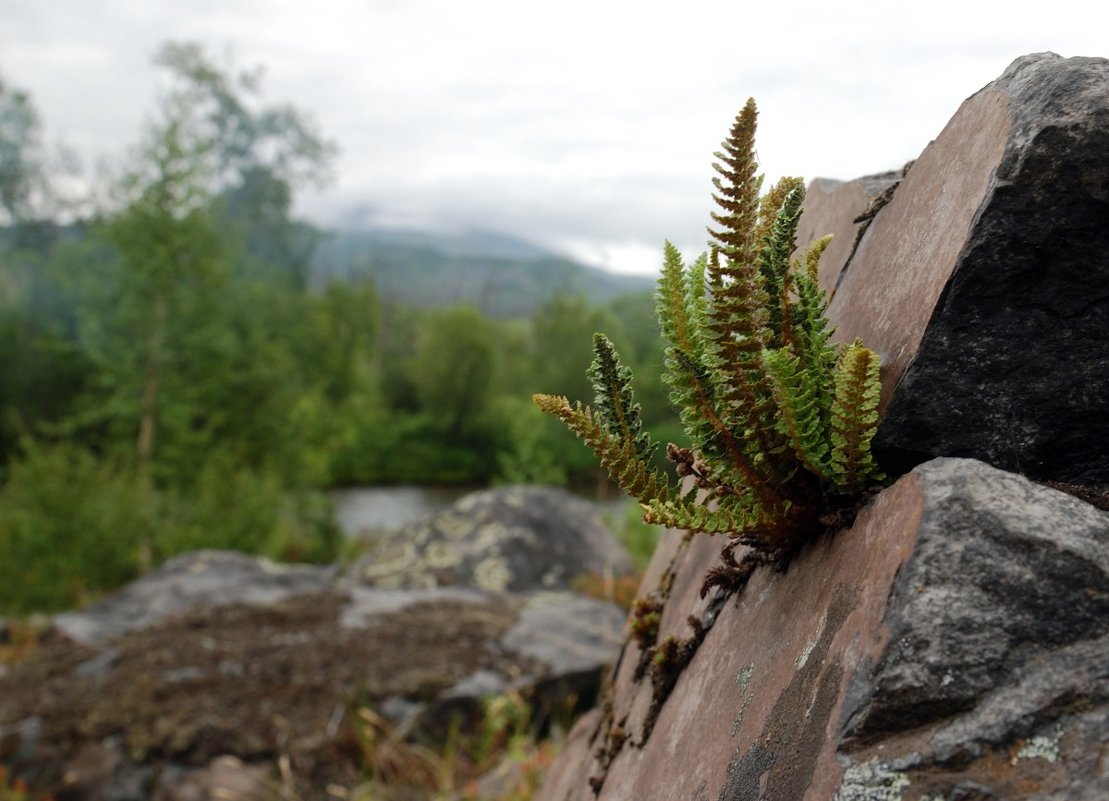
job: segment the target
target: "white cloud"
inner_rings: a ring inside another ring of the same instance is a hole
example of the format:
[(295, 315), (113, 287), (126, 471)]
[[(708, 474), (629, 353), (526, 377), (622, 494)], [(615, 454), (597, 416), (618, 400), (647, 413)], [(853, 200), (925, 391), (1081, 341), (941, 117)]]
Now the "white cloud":
[(266, 64), (267, 96), (307, 110), (342, 149), (334, 188), (302, 196), (301, 209), (320, 220), (337, 219), (352, 207), (372, 207), (387, 218), (497, 228), (609, 265), (654, 271), (662, 238), (697, 247), (707, 218), (711, 155), (743, 100), (754, 94), (761, 106), (759, 157), (770, 178), (784, 173), (848, 177), (895, 167), (916, 156), (962, 102), (1023, 52), (1050, 49), (1068, 55), (1102, 55), (1109, 13), (1072, 0), (1057, 1), (1046, 15), (1041, 4), (1010, 2), (1002, 16), (982, 3), (879, 4), (853, 0), (756, 5), (713, 2), (661, 3), (567, 0), (554, 5), (502, 0), (316, 0), (203, 0), (186, 4), (145, 0), (8, 0), (0, 14), (0, 72), (35, 96), (51, 135), (72, 143), (87, 156), (123, 152), (155, 100), (155, 82), (148, 58), (164, 39), (200, 39), (217, 53), (232, 53), (238, 65)]

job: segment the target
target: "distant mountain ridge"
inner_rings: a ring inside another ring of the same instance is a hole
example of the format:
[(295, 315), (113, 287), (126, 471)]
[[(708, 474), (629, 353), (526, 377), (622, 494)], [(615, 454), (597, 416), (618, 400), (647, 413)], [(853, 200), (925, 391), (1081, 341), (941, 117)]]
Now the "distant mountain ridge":
[(317, 246), (312, 259), (312, 283), (319, 287), (333, 280), (350, 281), (371, 280), (383, 298), (420, 306), (438, 306), (469, 302), (488, 315), (504, 318), (526, 316), (558, 294), (581, 294), (596, 303), (603, 303), (621, 295), (645, 291), (654, 286), (651, 277), (615, 274), (568, 259), (527, 242), (497, 232), (474, 230), (457, 233), (439, 233), (411, 230), (367, 229), (329, 230)]

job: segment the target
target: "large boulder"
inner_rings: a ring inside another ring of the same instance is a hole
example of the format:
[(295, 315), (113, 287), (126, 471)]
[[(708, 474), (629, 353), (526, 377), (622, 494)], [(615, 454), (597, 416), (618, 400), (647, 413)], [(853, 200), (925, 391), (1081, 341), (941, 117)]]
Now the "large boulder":
[[(85, 610), (57, 616), (53, 628), (33, 652), (0, 672), (0, 761), (39, 790), (67, 799), (146, 799), (177, 799), (208, 797), (216, 788), (269, 786), (277, 759), (285, 758), (297, 798), (328, 799), (327, 787), (354, 787), (362, 777), (361, 747), (368, 721), (398, 735), (444, 738), (455, 727), (475, 723), (485, 698), (508, 693), (528, 700), (537, 719), (595, 699), (602, 675), (620, 648), (625, 616), (620, 607), (566, 590), (571, 578), (587, 570), (624, 570), (627, 557), (581, 502), (553, 491), (503, 492), (474, 496), (436, 524), (446, 537), (437, 546), (421, 539), (420, 545), (440, 554), (428, 569), (445, 569), (445, 551), (458, 547), (460, 571), (421, 582), (409, 564), (406, 581), (383, 587), (337, 575), (335, 568), (282, 565), (236, 553), (205, 551), (176, 557), (152, 573)], [(510, 576), (506, 581), (480, 581), (493, 574)]]
[(1109, 277), (1109, 59), (1070, 58), (1044, 53), (1018, 58), (999, 78), (965, 101), (945, 128), (910, 167), (895, 191), (870, 213), (869, 223), (853, 248), (861, 223), (852, 223), (867, 194), (861, 181), (833, 188), (819, 181), (810, 189), (811, 221), (802, 225), (802, 240), (833, 231), (841, 244), (821, 261), (822, 282), (835, 291), (828, 312), (843, 342), (859, 336), (883, 358), (883, 417), (875, 445), (883, 465), (897, 473), (938, 455), (969, 456), (1034, 477), (1090, 484), (1109, 482)]
[(1103, 763), (1109, 728), (1109, 515), (1065, 494), (969, 459), (939, 459), (921, 466), (875, 499), (851, 529), (813, 543), (785, 572), (758, 571), (738, 597), (699, 599), (700, 582), (716, 560), (719, 545), (706, 536), (687, 540), (674, 531), (656, 554), (647, 585), (669, 587), (656, 644), (675, 635), (686, 658), (672, 661), (672, 676), (658, 669), (658, 652), (643, 672), (640, 641), (628, 640), (604, 707), (579, 723), (536, 801), (648, 798), (790, 801), (893, 799), (1103, 799), (1108, 788)]
[(517, 486), (480, 491), (466, 496), (448, 508), (421, 521), (374, 538), (366, 553), (345, 572), (349, 583), (385, 588), (426, 588), (440, 586), (468, 586), (490, 591), (524, 592), (572, 588), (576, 580), (586, 574), (629, 575), (634, 571), (627, 553), (598, 518), (592, 505), (564, 490), (549, 487)]
[(595, 697), (602, 670), (616, 657), (625, 616), (617, 606), (566, 592), (506, 595), (461, 588), (390, 590), (325, 588), (280, 597), (190, 606), (177, 613), (93, 642), (74, 642), (56, 628), (31, 655), (14, 664), (0, 677), (0, 761), (42, 789), (76, 798), (128, 797), (126, 787), (146, 787), (157, 778), (167, 789), (218, 758), (232, 756), (249, 766), (251, 775), (272, 772), (276, 754), (292, 759), (301, 798), (324, 798), (327, 784), (352, 787), (358, 780), (359, 708), (369, 708), (399, 730), (441, 736), (453, 725), (471, 720), (486, 697), (511, 691), (531, 700), (540, 714), (571, 702), (589, 703)]

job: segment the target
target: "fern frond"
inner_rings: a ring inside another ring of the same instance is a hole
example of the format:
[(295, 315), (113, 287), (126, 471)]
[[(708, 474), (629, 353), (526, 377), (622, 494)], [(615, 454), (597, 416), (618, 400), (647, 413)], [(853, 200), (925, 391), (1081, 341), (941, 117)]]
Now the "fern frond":
[(807, 248), (801, 261), (804, 268), (804, 273), (812, 283), (819, 285), (819, 262), (823, 253), (833, 239), (833, 234), (828, 234), (812, 242)]
[(877, 427), (880, 388), (878, 356), (857, 340), (843, 350), (835, 372), (835, 396), (831, 414), (832, 436), (831, 469), (835, 490), (843, 494), (858, 493), (869, 481), (880, 480), (881, 473), (874, 461), (869, 447)]
[(597, 332), (594, 336), (594, 359), (587, 371), (595, 392), (594, 406), (607, 431), (614, 437), (631, 442), (637, 459), (646, 463), (652, 458), (655, 446), (648, 432), (642, 431), (641, 407), (634, 399), (631, 370), (622, 364), (613, 343), (603, 334)]
[(669, 500), (671, 494), (667, 479), (638, 457), (634, 440), (625, 436), (618, 436), (611, 434), (600, 415), (579, 403), (572, 404), (563, 396), (535, 394), (532, 400), (541, 411), (558, 417), (593, 451), (614, 481), (631, 496), (643, 502), (654, 500)]
[(707, 254), (702, 254), (689, 268), (686, 286), (686, 314), (689, 322), (691, 346), (690, 352), (700, 359), (704, 359), (705, 349), (705, 333), (708, 323), (708, 298), (706, 282), (706, 275), (708, 260)]
[(707, 266), (708, 284), (711, 293), (707, 315), (707, 351), (704, 363), (714, 371), (713, 380), (720, 388), (723, 402), (719, 416), (738, 441), (762, 483), (775, 483), (783, 480), (783, 469), (772, 456), (781, 448), (774, 427), (773, 394), (761, 357), (775, 338), (770, 324), (768, 287), (760, 275), (756, 257), (760, 245), (757, 241), (760, 179), (755, 178), (757, 163), (753, 144), (758, 114), (753, 100), (748, 100), (735, 122), (714, 166), (719, 175), (714, 181), (717, 192), (712, 195), (721, 210), (711, 215), (721, 228), (708, 230), (712, 237), (712, 255)]
[(803, 187), (803, 180), (798, 177), (783, 177), (759, 201), (758, 222), (755, 233), (755, 242), (761, 251), (769, 240), (780, 210), (788, 194), (795, 188), (799, 186)]
[[(655, 294), (656, 310), (663, 336), (671, 346), (689, 354), (699, 356), (703, 348), (702, 344), (704, 319), (701, 311), (704, 300), (703, 267), (698, 275), (696, 268), (687, 274), (681, 253), (667, 240), (664, 245), (664, 259), (662, 272), (658, 280)], [(693, 299), (698, 291), (702, 297), (700, 305), (694, 303)], [(697, 264), (702, 264), (702, 260), (698, 260)]]
[(714, 506), (709, 506), (707, 499), (697, 502), (687, 498), (674, 498), (664, 501), (654, 501), (642, 504), (644, 522), (703, 533), (722, 534), (742, 539), (754, 537), (765, 538), (777, 529), (777, 523), (788, 504), (781, 503), (769, 508), (753, 492), (720, 496)]
[(834, 373), (838, 357), (838, 349), (829, 341), (833, 332), (825, 315), (827, 295), (806, 271), (796, 270), (793, 277), (794, 296), (791, 301), (790, 323), (792, 332), (790, 336), (790, 349), (797, 359), (800, 372), (807, 377), (814, 402), (821, 415), (821, 426), (826, 438), (830, 433), (831, 412), (835, 388)]
[(714, 169), (719, 175), (713, 179), (713, 198), (721, 211), (711, 213), (712, 219), (720, 225), (719, 229), (708, 228), (712, 243), (725, 255), (725, 260), (717, 264), (723, 271), (710, 271), (710, 285), (714, 291), (726, 282), (727, 269), (734, 263), (745, 264), (753, 260), (757, 244), (753, 239), (756, 225), (761, 178), (756, 177), (757, 160), (755, 156), (754, 141), (757, 124), (757, 110), (755, 102), (751, 97), (736, 117), (728, 138), (722, 144), (722, 151), (715, 153)]
[(766, 365), (774, 381), (775, 399), (780, 415), (777, 421), (777, 429), (787, 440), (792, 454), (806, 470), (823, 479), (829, 479), (827, 461), (829, 446), (826, 427), (822, 416), (823, 382), (825, 375), (802, 370), (800, 359), (785, 347), (767, 353)]
[(693, 446), (714, 471), (727, 483), (737, 483), (750, 487), (770, 503), (778, 497), (770, 490), (770, 484), (761, 474), (742, 437), (736, 435), (722, 415), (723, 400), (709, 370), (682, 351), (670, 348), (666, 358), (674, 363), (673, 375), (679, 379), (673, 383), (671, 399), (679, 408), (681, 420)]
[(790, 295), (791, 291), (790, 258), (796, 247), (796, 233), (804, 195), (804, 184), (800, 178), (787, 177), (782, 179), (762, 201), (758, 234), (759, 246), (758, 267), (767, 298), (768, 325), (772, 333), (771, 347), (779, 347), (788, 342), (792, 333), (790, 319)]
[[(773, 431), (772, 393), (762, 362), (762, 355), (770, 344), (770, 332), (767, 326), (767, 300), (754, 263), (732, 265), (730, 283), (713, 289), (709, 300), (705, 365), (711, 370), (711, 380), (720, 390), (719, 416), (734, 438), (740, 442), (761, 481), (772, 480), (776, 473), (765, 460), (774, 447), (767, 434)], [(717, 251), (709, 265), (710, 277), (721, 255)]]

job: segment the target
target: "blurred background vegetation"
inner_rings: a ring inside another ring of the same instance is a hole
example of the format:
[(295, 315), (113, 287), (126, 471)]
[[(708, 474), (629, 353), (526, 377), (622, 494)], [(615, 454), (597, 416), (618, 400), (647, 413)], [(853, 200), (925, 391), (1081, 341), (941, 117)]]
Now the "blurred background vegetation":
[(221, 70), (195, 45), (165, 45), (154, 64), (166, 77), (162, 98), (120, 166), (93, 179), (76, 180), (65, 159), (47, 151), (31, 97), (0, 80), (0, 615), (53, 610), (81, 603), (140, 574), (175, 553), (200, 547), (231, 548), (293, 560), (329, 561), (338, 554), (339, 540), (325, 489), (352, 484), (486, 485), (498, 482), (538, 482), (606, 490), (590, 452), (530, 404), (533, 391), (555, 392), (588, 402), (592, 394), (585, 376), (594, 330), (607, 331), (635, 373), (646, 422), (660, 439), (676, 438), (676, 425), (658, 378), (662, 359), (648, 280), (606, 274), (499, 235), (318, 230), (291, 215), (297, 189), (327, 180), (335, 148), (294, 109), (262, 102), (257, 73)]

